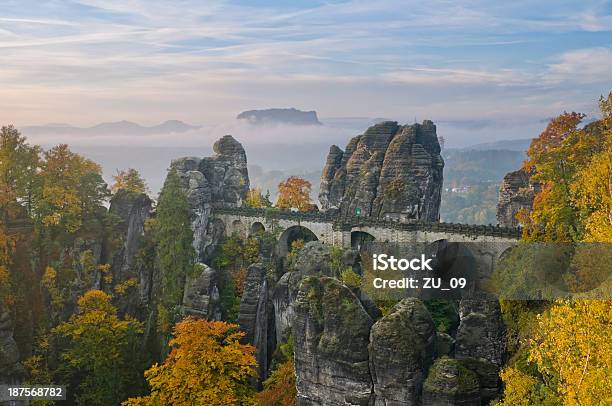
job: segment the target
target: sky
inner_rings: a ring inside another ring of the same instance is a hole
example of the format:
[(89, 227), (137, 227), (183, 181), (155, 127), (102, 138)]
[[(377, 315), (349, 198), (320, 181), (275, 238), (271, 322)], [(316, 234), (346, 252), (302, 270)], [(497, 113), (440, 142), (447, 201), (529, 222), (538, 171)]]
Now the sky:
[(527, 138), (549, 118), (567, 109), (596, 115), (598, 97), (612, 89), (612, 1), (576, 1), (380, 0), (317, 1), (117, 0), (0, 0), (0, 123), (21, 126), (54, 123), (88, 126), (105, 121), (131, 120), (149, 126), (171, 118), (209, 126), (230, 121), (242, 110), (272, 107), (291, 107), (317, 111), (320, 117), (387, 117), (403, 121), (430, 119), (452, 129), (445, 138), (452, 143), (478, 130), (483, 137)]

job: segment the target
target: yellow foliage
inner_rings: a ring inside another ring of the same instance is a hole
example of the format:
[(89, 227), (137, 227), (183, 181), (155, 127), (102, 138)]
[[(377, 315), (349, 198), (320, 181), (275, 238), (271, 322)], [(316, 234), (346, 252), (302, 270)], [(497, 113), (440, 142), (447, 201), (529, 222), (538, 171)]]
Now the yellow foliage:
[(136, 278), (130, 278), (125, 281), (119, 284), (114, 287), (114, 290), (116, 294), (121, 295), (125, 294), (131, 287), (133, 287), (137, 286), (138, 282)]
[(611, 139), (611, 145), (605, 150), (593, 157), (590, 163), (577, 174), (576, 180), (572, 185), (572, 190), (574, 197), (573, 201), (581, 212), (585, 226), (585, 240), (596, 242), (612, 242), (612, 130), (609, 135)]
[(77, 399), (79, 404), (96, 405), (117, 404), (126, 397), (135, 381), (136, 375), (131, 361), (134, 356), (133, 349), (142, 331), (142, 323), (130, 318), (123, 320), (117, 316), (117, 309), (111, 304), (111, 296), (99, 290), (91, 290), (78, 299), (78, 312), (52, 330), (53, 334), (64, 338), (68, 344), (59, 356), (64, 362), (63, 367), (77, 380), (79, 389)]
[(117, 175), (113, 176), (114, 183), (110, 190), (114, 193), (120, 190), (124, 190), (136, 193), (147, 193), (147, 187), (145, 182), (138, 171), (130, 167), (127, 171), (117, 171)]
[(278, 367), (272, 371), (269, 378), (264, 383), (264, 390), (257, 394), (257, 400), (261, 406), (295, 406), (297, 393), (296, 386), (296, 376), (293, 358), (290, 358), (278, 365)]
[(500, 377), (505, 384), (504, 397), (503, 401), (496, 404), (498, 406), (530, 406), (534, 405), (534, 401), (536, 386), (538, 382), (535, 378), (522, 372), (515, 368), (510, 367), (502, 370)]
[(281, 182), (278, 186), (278, 199), (276, 205), (278, 208), (285, 209), (295, 208), (301, 211), (309, 211), (311, 207), (310, 204), (310, 199), (311, 183), (304, 179), (294, 176), (290, 176), (285, 182)]
[(566, 301), (558, 300), (550, 310), (538, 318), (539, 327), (535, 332), (529, 354), (530, 361), (535, 362), (547, 385), (565, 405), (598, 405), (612, 402), (612, 366), (612, 340), (610, 340), (610, 329), (612, 325), (612, 302), (591, 300)]
[(14, 297), (12, 293), (11, 276), (8, 270), (5, 266), (0, 266), (0, 309), (3, 304), (8, 306), (14, 304)]
[(271, 207), (271, 203), (269, 199), (269, 193), (264, 196), (260, 188), (253, 188), (248, 191), (245, 200), (245, 202), (248, 207), (259, 208)]
[(162, 365), (156, 364), (144, 373), (151, 388), (151, 394), (144, 397), (129, 399), (122, 404), (128, 406), (141, 405), (208, 405), (213, 406), (256, 405), (252, 390), (247, 379), (256, 375), (255, 368), (254, 347), (239, 343), (244, 333), (237, 331), (237, 325), (221, 322), (187, 318), (174, 326), (174, 337), (170, 342), (172, 350)]

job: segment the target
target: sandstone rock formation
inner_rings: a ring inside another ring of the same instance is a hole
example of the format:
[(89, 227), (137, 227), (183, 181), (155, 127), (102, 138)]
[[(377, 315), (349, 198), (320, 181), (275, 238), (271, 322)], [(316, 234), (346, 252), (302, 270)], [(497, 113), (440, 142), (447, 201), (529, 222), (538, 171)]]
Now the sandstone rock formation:
[(539, 191), (540, 187), (538, 183), (530, 181), (529, 175), (525, 170), (521, 169), (516, 171), (508, 173), (504, 178), (501, 184), (496, 216), (500, 226), (515, 227), (519, 226), (519, 222), (516, 218), (517, 213), (522, 209), (531, 210), (535, 196)]
[(283, 274), (274, 288), (273, 295), (276, 335), (277, 342), (285, 342), (288, 336), (294, 316), (294, 306), (297, 296), (300, 283), (307, 276), (317, 275), (332, 276), (330, 267), (331, 253), (331, 247), (319, 241), (307, 242), (300, 251), (292, 266), (292, 270)]
[(220, 295), (217, 282), (217, 271), (204, 264), (198, 264), (199, 274), (193, 277), (188, 277), (185, 284), (182, 306), (181, 310), (184, 315), (190, 315), (211, 320), (221, 320)]
[(433, 361), (435, 334), (434, 324), (430, 314), (422, 302), (417, 299), (411, 298), (402, 300), (393, 309), (390, 314), (377, 321), (373, 326), (370, 333), (370, 368), (375, 396), (375, 405), (386, 406), (386, 405), (407, 406), (417, 405), (420, 397), (421, 389), (425, 376), (426, 370)]
[(226, 206), (236, 207), (241, 206), (250, 186), (249, 182), (247, 166), (247, 159), (245, 151), (241, 144), (230, 135), (226, 135), (215, 142), (213, 148), (215, 155), (203, 158), (200, 162), (198, 170), (203, 173), (211, 188), (211, 196), (213, 204), (220, 204)]
[(246, 154), (241, 144), (230, 135), (226, 135), (214, 143), (213, 149), (215, 154), (211, 157), (200, 158), (188, 157), (174, 160), (171, 165), (171, 169), (175, 170), (181, 181), (194, 215), (192, 223), (192, 228), (194, 232), (194, 246), (199, 261), (206, 262), (224, 231), (218, 222), (210, 221), (210, 214), (213, 206), (236, 207), (241, 206), (249, 189), (249, 183)]
[(372, 400), (372, 384), (368, 364), (369, 357), (368, 346), (370, 331), (373, 321), (351, 290), (336, 279), (327, 277), (308, 277), (301, 283), (295, 307), (295, 317), (293, 321), (293, 329), (295, 344), (295, 363), (297, 379), (297, 405), (366, 405)]
[(368, 128), (365, 133), (350, 140), (344, 152), (336, 146), (332, 146), (322, 173), (319, 200), (324, 210), (337, 209), (344, 215), (354, 215), (357, 208), (361, 210), (361, 215), (379, 218), (391, 218), (406, 221), (413, 220), (438, 221), (441, 195), (443, 163), (434, 123), (427, 120), (420, 124), (399, 126), (397, 122), (387, 121)]
[(109, 213), (117, 217), (118, 222), (113, 231), (114, 236), (120, 245), (113, 254), (111, 270), (115, 281), (120, 282), (124, 281), (131, 277), (138, 278), (141, 289), (141, 299), (146, 300), (151, 289), (150, 270), (136, 269), (136, 256), (141, 244), (141, 239), (144, 234), (145, 221), (149, 218), (152, 207), (152, 201), (146, 194), (130, 192), (125, 190), (119, 190), (110, 201)]
[(241, 330), (246, 333), (244, 341), (256, 347), (255, 356), (257, 361), (258, 375), (261, 380), (265, 379), (267, 374), (273, 350), (275, 346), (274, 331), (274, 320), (272, 303), (269, 297), (269, 289), (266, 277), (266, 268), (261, 264), (253, 264), (248, 268), (244, 286), (244, 291), (240, 305), (238, 320)]
[(428, 376), (424, 384), (423, 391), (423, 405), (432, 406), (481, 406), (481, 400), (478, 378), (476, 374), (464, 366), (459, 360), (448, 358), (440, 358), (435, 361), (434, 365), (430, 368)]
[(20, 356), (19, 350), (13, 336), (13, 326), (9, 311), (3, 308), (2, 304), (0, 302), (0, 384), (14, 384), (19, 382), (25, 375), (25, 371), (19, 362)]
[(461, 321), (456, 334), (456, 341), (455, 354), (457, 358), (472, 358), (481, 359), (489, 362), (497, 366), (502, 366), (506, 353), (506, 349), (505, 326), (502, 317), (498, 300), (479, 299), (462, 299), (460, 303), (459, 312)]

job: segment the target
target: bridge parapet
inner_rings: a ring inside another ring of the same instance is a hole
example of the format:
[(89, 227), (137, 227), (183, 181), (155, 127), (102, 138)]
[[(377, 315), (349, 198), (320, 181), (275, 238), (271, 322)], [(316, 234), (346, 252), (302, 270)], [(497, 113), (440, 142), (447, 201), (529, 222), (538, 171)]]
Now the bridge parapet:
[(297, 212), (268, 208), (255, 208), (243, 207), (237, 208), (215, 207), (212, 214), (223, 214), (249, 217), (284, 220), (332, 223), (335, 230), (344, 230), (349, 231), (356, 227), (365, 226), (386, 228), (395, 230), (404, 231), (441, 232), (474, 236), (502, 237), (517, 240), (521, 238), (521, 229), (488, 225), (477, 225), (437, 222), (412, 222), (408, 223), (375, 218), (351, 216), (341, 216), (337, 213), (329, 212)]

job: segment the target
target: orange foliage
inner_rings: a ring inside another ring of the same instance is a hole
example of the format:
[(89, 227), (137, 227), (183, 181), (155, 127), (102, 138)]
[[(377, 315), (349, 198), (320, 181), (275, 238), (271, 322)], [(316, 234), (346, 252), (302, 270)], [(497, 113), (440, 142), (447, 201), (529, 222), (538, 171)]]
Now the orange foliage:
[(246, 278), (247, 270), (246, 268), (239, 268), (241, 269), (230, 271), (230, 272), (234, 285), (237, 297), (242, 297), (244, 290), (244, 286)]
[(279, 183), (278, 190), (279, 188), (279, 195), (276, 206), (282, 209), (289, 209), (294, 208), (303, 211), (310, 211), (310, 199), (311, 183), (304, 179), (295, 176), (291, 176), (284, 182)]
[(295, 406), (297, 393), (296, 388), (296, 379), (293, 359), (289, 359), (279, 365), (272, 373), (270, 377), (264, 383), (265, 389), (256, 396), (261, 406)]
[(144, 373), (152, 390), (150, 395), (139, 398), (131, 398), (123, 405), (209, 405), (213, 406), (248, 405), (255, 405), (253, 391), (247, 379), (256, 375), (255, 367), (254, 346), (239, 343), (244, 334), (238, 331), (236, 325), (223, 322), (202, 320), (189, 317), (177, 324), (174, 329), (174, 337), (170, 342), (172, 350), (162, 365), (156, 364)]

